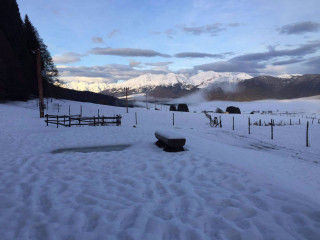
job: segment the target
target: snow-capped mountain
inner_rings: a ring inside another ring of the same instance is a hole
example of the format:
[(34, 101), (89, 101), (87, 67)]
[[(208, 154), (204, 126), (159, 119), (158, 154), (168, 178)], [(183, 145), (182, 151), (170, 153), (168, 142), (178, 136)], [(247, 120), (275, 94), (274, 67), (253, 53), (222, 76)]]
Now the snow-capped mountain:
[(279, 75), (278, 78), (285, 79), (290, 79), (294, 77), (301, 76), (303, 75), (301, 74), (281, 74), (283, 75)]
[(80, 81), (71, 81), (73, 82), (69, 82), (60, 84), (62, 87), (79, 91), (87, 91), (99, 93), (106, 89), (108, 85), (107, 83), (91, 83)]
[(245, 73), (235, 73), (225, 72), (221, 73), (219, 72), (209, 71), (207, 72), (201, 72), (195, 75), (170, 73), (166, 74), (145, 74), (138, 77), (130, 79), (124, 82), (107, 84), (108, 83), (98, 83), (76, 82), (76, 81), (63, 84), (61, 85), (64, 87), (77, 90), (84, 91), (100, 92), (116, 96), (124, 96), (124, 88), (129, 88), (130, 94), (144, 93), (147, 89), (150, 94), (153, 90), (162, 91), (161, 95), (167, 95), (162, 89), (169, 88), (175, 91), (178, 95), (177, 90), (179, 89), (186, 92), (196, 88), (205, 88), (218, 83), (236, 83), (253, 77)]

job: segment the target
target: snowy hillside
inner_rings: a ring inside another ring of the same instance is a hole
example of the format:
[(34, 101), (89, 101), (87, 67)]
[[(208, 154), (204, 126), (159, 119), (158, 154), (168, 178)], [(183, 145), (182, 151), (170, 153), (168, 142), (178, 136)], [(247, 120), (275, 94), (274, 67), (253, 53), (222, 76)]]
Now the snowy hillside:
[(252, 78), (253, 77), (245, 73), (230, 73), (228, 72), (220, 73), (212, 71), (207, 72), (201, 72), (195, 75), (190, 76), (187, 74), (177, 74), (173, 73), (163, 74), (145, 74), (140, 76), (136, 78), (130, 79), (124, 82), (120, 83), (114, 83), (110, 84), (102, 83), (72, 82), (63, 84), (63, 88), (64, 87), (77, 90), (99, 92), (106, 90), (110, 92), (114, 92), (123, 91), (124, 87), (128, 87), (136, 93), (142, 92), (146, 88), (151, 89), (151, 90), (157, 87), (162, 86), (164, 87), (173, 86), (180, 83), (183, 88), (188, 89), (195, 87), (200, 88), (204, 88), (208, 86), (213, 83), (222, 82), (229, 82), (233, 83)]
[[(56, 106), (60, 104), (59, 115), (68, 114), (70, 105), (71, 114), (78, 114), (81, 106), (84, 116), (96, 116), (98, 108), (101, 115), (110, 116), (120, 113), (123, 117), (121, 127), (111, 126), (100, 127), (86, 126), (78, 127), (48, 126), (40, 119), (36, 101), (0, 104), (0, 162), (1, 166), (0, 173), (0, 225), (1, 239), (66, 239), (89, 240), (97, 239), (168, 240), (241, 240), (271, 239), (292, 240), (320, 240), (320, 162), (319, 135), (320, 125), (317, 121), (320, 117), (319, 100), (272, 101), (244, 102), (208, 102), (190, 106), (190, 113), (175, 112), (175, 126), (172, 126), (172, 114), (165, 105), (158, 111), (139, 108), (130, 109), (128, 114), (124, 108), (60, 100), (49, 101), (48, 114), (58, 114)], [(175, 153), (165, 152), (154, 144), (156, 140), (154, 132), (159, 129), (165, 129), (186, 137), (186, 151)], [(254, 110), (271, 110), (278, 115), (262, 114), (220, 115), (223, 123), (222, 128), (209, 127), (209, 122), (201, 110), (212, 110), (230, 105), (239, 106), (244, 113)], [(274, 139), (270, 140), (270, 127), (253, 125), (248, 135), (248, 115), (253, 123), (261, 118), (264, 123), (274, 119), (276, 123), (292, 120), (293, 124), (274, 128)], [(108, 146), (109, 152), (98, 151), (57, 153), (56, 149), (94, 147)], [(306, 121), (310, 122), (310, 147), (305, 146)], [(130, 146), (120, 151), (110, 151), (110, 145)], [(135, 112), (138, 118), (138, 126), (132, 127), (135, 123)], [(232, 130), (232, 117), (235, 117), (235, 130)], [(294, 115), (279, 114), (288, 111)]]

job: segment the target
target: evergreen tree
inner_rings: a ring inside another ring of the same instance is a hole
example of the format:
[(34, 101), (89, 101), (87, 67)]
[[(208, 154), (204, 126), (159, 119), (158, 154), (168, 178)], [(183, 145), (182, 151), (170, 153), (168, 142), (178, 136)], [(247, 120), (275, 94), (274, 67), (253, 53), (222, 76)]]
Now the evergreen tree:
[(27, 99), (30, 94), (30, 89), (28, 85), (28, 79), (30, 79), (30, 73), (26, 66), (31, 58), (31, 54), (27, 51), (27, 47), (23, 32), (23, 22), (20, 16), (19, 9), (16, 0), (2, 0), (0, 10), (0, 99), (23, 100)]
[(38, 32), (35, 27), (34, 27), (30, 21), (28, 16), (26, 14), (24, 22), (24, 33), (27, 40), (28, 47), (30, 52), (34, 52), (38, 49), (40, 50), (41, 64), (42, 76), (44, 83), (45, 84), (59, 82), (58, 78), (58, 72), (53, 62), (51, 55), (43, 41), (40, 37)]

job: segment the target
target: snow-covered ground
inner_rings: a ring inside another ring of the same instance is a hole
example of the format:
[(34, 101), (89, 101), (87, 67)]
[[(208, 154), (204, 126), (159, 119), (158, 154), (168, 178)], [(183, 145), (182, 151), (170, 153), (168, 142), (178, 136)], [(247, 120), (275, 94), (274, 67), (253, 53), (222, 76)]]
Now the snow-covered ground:
[[(129, 114), (122, 108), (67, 101), (60, 101), (60, 114), (68, 114), (68, 107), (71, 106), (71, 114), (78, 114), (81, 104), (83, 108), (83, 115), (94, 116), (100, 109), (100, 115), (111, 116), (120, 113), (123, 117), (122, 126), (57, 128), (53, 125), (48, 127), (39, 116), (35, 102), (0, 104), (0, 183), (0, 239), (153, 239), (245, 239), (311, 239), (320, 240), (320, 123), (320, 100), (274, 101), (269, 100), (247, 103), (213, 102), (190, 105), (190, 113), (175, 113), (175, 126), (172, 126), (172, 112), (165, 111), (168, 107), (163, 105), (162, 112), (140, 108), (129, 109)], [(164, 152), (156, 146), (154, 132), (159, 129), (168, 129), (187, 138), (186, 151), (177, 153)], [(235, 131), (232, 130), (232, 115), (221, 114), (223, 128), (209, 128), (209, 121), (201, 111), (225, 107), (231, 105), (239, 106), (244, 114), (235, 115)], [(53, 154), (52, 151), (63, 148), (117, 145), (132, 145), (123, 151), (80, 153), (65, 153)], [(272, 118), (276, 123), (281, 121), (297, 123), (300, 117), (301, 125), (274, 127), (274, 140), (270, 140), (270, 127), (251, 126), (251, 135), (248, 134), (248, 116), (252, 122), (260, 120), (267, 122)], [(271, 110), (278, 115), (262, 114), (246, 114), (254, 110)], [(309, 137), (310, 147), (305, 147), (306, 121), (310, 122)], [(58, 110), (54, 107), (55, 101), (49, 104), (49, 113), (56, 114)], [(134, 128), (136, 111), (139, 124)], [(282, 115), (287, 111), (296, 115)], [(317, 118), (312, 125), (311, 117)]]

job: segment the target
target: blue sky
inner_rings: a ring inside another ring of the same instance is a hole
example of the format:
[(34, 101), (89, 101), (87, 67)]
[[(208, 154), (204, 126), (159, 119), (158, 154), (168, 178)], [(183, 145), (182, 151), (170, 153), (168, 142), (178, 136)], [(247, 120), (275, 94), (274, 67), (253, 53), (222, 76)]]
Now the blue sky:
[(253, 74), (268, 74), (275, 75), (287, 73), (320, 73), (320, 0), (271, 0), (267, 1), (257, 0), (122, 0), (70, 0), (66, 1), (50, 0), (17, 0), (22, 15), (28, 14), (31, 20), (48, 46), (63, 80), (68, 81), (79, 80), (93, 82), (115, 82), (135, 77), (148, 72), (155, 73), (181, 72), (193, 74), (199, 71), (218, 71), (245, 72)]

